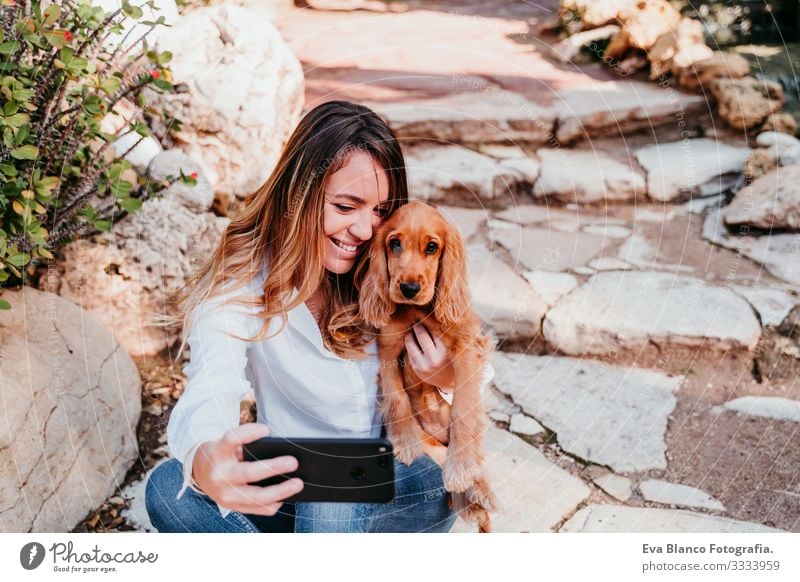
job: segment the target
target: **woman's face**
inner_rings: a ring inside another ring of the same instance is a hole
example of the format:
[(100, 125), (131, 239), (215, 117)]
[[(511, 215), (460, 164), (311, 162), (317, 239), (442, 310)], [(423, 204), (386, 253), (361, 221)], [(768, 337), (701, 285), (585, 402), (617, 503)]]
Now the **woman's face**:
[(374, 232), (385, 218), (389, 205), (389, 184), (386, 172), (368, 153), (354, 152), (342, 167), (328, 178), (325, 189), (325, 202), (323, 218), (324, 233), (326, 238), (325, 266), (329, 271), (339, 274), (347, 273), (354, 265), (356, 257), (373, 236)]

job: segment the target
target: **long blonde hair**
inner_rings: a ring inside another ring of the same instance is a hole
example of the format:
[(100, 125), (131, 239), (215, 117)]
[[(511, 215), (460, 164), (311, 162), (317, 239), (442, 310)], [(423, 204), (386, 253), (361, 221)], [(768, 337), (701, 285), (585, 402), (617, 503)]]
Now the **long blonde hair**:
[[(186, 283), (173, 302), (173, 314), (160, 318), (165, 327), (181, 326), (181, 341), (178, 359), (186, 346), (193, 315), (200, 304), (222, 293), (242, 287), (258, 275), (267, 260), (268, 274), (263, 287), (263, 297), (241, 297), (232, 302), (258, 308), (263, 324), (255, 338), (237, 338), (255, 342), (266, 338), (272, 317), (281, 316), (283, 324), (270, 338), (281, 332), (287, 323), (287, 312), (304, 302), (324, 284), (328, 300), (319, 318), (325, 347), (341, 357), (356, 359), (365, 357), (364, 347), (374, 339), (375, 329), (359, 317), (357, 284), (352, 278), (365, 270), (357, 268), (369, 259), (369, 244), (364, 245), (350, 272), (338, 275), (324, 269), (325, 241), (323, 226), (324, 190), (327, 179), (347, 162), (351, 154), (357, 151), (368, 153), (387, 173), (389, 185), (389, 214), (408, 201), (408, 188), (403, 154), (395, 134), (381, 118), (367, 107), (345, 101), (331, 101), (315, 107), (304, 116), (290, 137), (272, 174), (259, 189), (247, 196), (241, 209), (230, 221), (214, 254)], [(290, 301), (293, 289), (299, 281), (297, 297)]]

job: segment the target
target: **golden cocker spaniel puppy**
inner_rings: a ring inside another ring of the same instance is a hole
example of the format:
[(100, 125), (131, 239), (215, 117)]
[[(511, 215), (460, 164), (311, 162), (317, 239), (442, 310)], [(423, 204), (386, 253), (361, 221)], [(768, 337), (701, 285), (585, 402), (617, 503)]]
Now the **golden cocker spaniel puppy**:
[[(482, 439), (486, 424), (480, 389), (483, 368), (494, 346), (492, 339), (480, 333), (480, 320), (472, 309), (467, 277), (464, 244), (457, 228), (445, 220), (432, 203), (412, 201), (396, 210), (377, 231), (371, 244), (367, 271), (360, 286), (360, 316), (380, 331), (377, 339), (380, 365), (381, 408), (386, 419), (387, 433), (399, 461), (409, 465), (418, 455), (427, 454), (442, 466), (444, 487), (450, 493), (450, 506), (464, 517), (478, 522), (480, 531), (490, 531), (489, 511), (496, 509), (495, 498), (484, 476)], [(442, 339), (453, 363), (455, 386), (451, 406), (442, 396), (437, 388), (422, 381), (405, 361), (404, 335), (419, 321), (432, 333)]]

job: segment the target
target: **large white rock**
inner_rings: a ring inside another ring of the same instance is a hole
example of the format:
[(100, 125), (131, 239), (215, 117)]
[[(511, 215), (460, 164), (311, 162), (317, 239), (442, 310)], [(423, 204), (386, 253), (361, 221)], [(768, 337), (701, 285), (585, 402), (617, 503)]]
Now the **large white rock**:
[(2, 297), (12, 303), (12, 310), (0, 311), (0, 376), (2, 380), (3, 418), (0, 428), (0, 528), (4, 532), (68, 532), (113, 493), (138, 455), (136, 430), (141, 411), (141, 381), (136, 366), (109, 328), (91, 314), (63, 298), (27, 286), (18, 291), (7, 290)]
[(459, 203), (474, 206), (497, 199), (507, 200), (525, 184), (527, 189), (531, 187), (534, 179), (489, 157), (461, 146), (441, 146), (439, 147), (417, 147), (405, 154), (405, 158), (410, 190), (414, 197), (436, 202)]
[(737, 175), (743, 173), (744, 163), (751, 151), (748, 147), (736, 147), (705, 138), (651, 145), (635, 151), (636, 158), (647, 173), (647, 187), (649, 196), (658, 201), (682, 201), (700, 194), (705, 195), (713, 195), (730, 186), (729, 182), (720, 178), (728, 174)]
[(724, 505), (718, 500), (700, 489), (682, 484), (678, 484), (656, 479), (648, 479), (640, 483), (639, 488), (645, 500), (660, 503), (692, 508), (702, 508), (719, 511), (725, 511)]
[(601, 505), (593, 504), (579, 510), (558, 532), (563, 533), (780, 533), (785, 531), (759, 524), (681, 510), (630, 507), (614, 505)]
[(199, 163), (220, 197), (230, 202), (233, 195), (244, 197), (259, 187), (271, 173), (285, 143), (300, 117), (304, 96), (303, 69), (275, 27), (263, 13), (227, 4), (219, 4), (188, 11), (158, 39), (158, 49), (172, 51), (173, 58), (169, 65), (176, 83), (186, 85), (189, 90), (177, 93), (153, 96), (154, 103), (182, 121), (184, 126), (176, 135), (177, 145)]
[(498, 337), (510, 340), (529, 340), (541, 332), (541, 320), (548, 306), (529, 284), (512, 269), (495, 256), (481, 242), (467, 246), (469, 284), (473, 298), (473, 305), (482, 320), (493, 328)]
[[(590, 490), (581, 480), (571, 475), (551, 462), (537, 449), (515, 435), (491, 425), (485, 434), (484, 447), (486, 458), (486, 473), (501, 505), (500, 511), (492, 516), (493, 530), (497, 532), (549, 532), (589, 496)], [(452, 532), (475, 532), (475, 526), (459, 520), (453, 528)]]
[(559, 147), (559, 149), (539, 149), (537, 154), (541, 161), (541, 169), (539, 177), (534, 185), (533, 194), (536, 198), (544, 198), (564, 203), (630, 202), (646, 192), (645, 178), (629, 164), (623, 164), (598, 151), (567, 150)]
[(588, 461), (611, 467), (615, 472), (634, 472), (667, 468), (665, 436), (668, 418), (677, 403), (673, 393), (681, 384), (683, 376), (672, 377), (653, 371), (613, 366), (593, 361), (547, 356), (536, 357), (513, 353), (498, 353), (492, 362), (496, 370), (495, 385), (521, 407), (524, 413), (534, 417), (544, 426), (555, 433), (561, 448)]
[(432, 140), (444, 143), (471, 144), (486, 143), (515, 143), (519, 142), (546, 143), (553, 140), (554, 112), (528, 100), (519, 94), (505, 91), (461, 92), (437, 98), (404, 101), (395, 103), (371, 102), (364, 103), (388, 121), (399, 138), (406, 140)]
[(728, 225), (744, 225), (762, 229), (800, 229), (800, 163), (790, 166), (780, 167), (757, 178), (750, 184), (738, 191), (731, 203), (723, 209), (723, 220)]
[(178, 338), (174, 332), (169, 334), (155, 325), (155, 317), (164, 313), (175, 293), (181, 290), (188, 279), (216, 249), (228, 219), (185, 207), (178, 196), (147, 200), (137, 212), (117, 223), (112, 231), (98, 236), (98, 243), (81, 238), (61, 248), (59, 261), (49, 275), (41, 280), (40, 287), (55, 293), (81, 306), (114, 331), (121, 344), (133, 355), (154, 355), (172, 344)]
[(754, 349), (762, 332), (759, 323), (748, 303), (741, 297), (725, 288), (708, 286), (704, 281), (693, 277), (654, 272), (613, 271), (599, 273), (561, 300), (546, 316), (542, 330), (548, 343), (564, 353), (572, 355), (600, 355), (628, 349), (641, 349), (649, 343), (689, 346), (711, 345), (721, 349), (739, 348)]

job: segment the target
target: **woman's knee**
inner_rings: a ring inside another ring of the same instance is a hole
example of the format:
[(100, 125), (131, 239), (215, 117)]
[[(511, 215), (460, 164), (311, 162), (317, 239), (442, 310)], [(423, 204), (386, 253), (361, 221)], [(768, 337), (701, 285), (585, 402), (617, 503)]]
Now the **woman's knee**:
[(182, 479), (180, 462), (176, 459), (170, 459), (154, 468), (149, 475), (145, 489), (145, 506), (151, 522), (155, 528), (161, 531), (163, 527), (163, 518), (167, 513), (172, 511), (172, 505), (177, 496), (181, 484), (175, 481), (177, 477)]
[(212, 500), (189, 489), (178, 500), (177, 495), (183, 485), (183, 473), (181, 463), (174, 458), (156, 467), (150, 474), (145, 489), (145, 506), (152, 525), (160, 532), (183, 533), (196, 532), (243, 533), (258, 533), (258, 528), (242, 514), (234, 511), (223, 518), (219, 508)]

